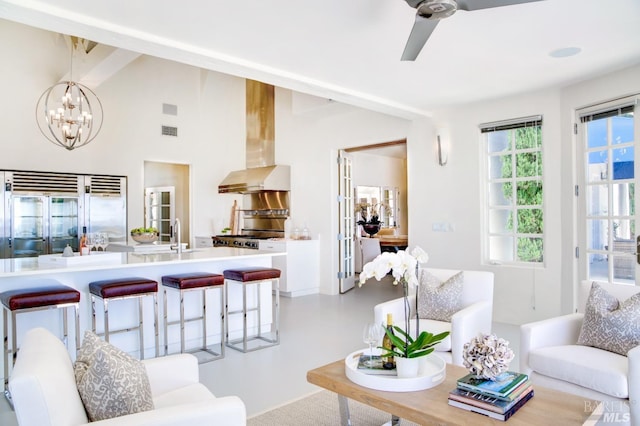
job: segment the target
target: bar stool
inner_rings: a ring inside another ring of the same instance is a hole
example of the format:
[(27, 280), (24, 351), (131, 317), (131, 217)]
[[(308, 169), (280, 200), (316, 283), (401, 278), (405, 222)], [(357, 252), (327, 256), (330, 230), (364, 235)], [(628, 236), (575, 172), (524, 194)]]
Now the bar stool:
[[(29, 312), (52, 309), (62, 309), (63, 325), (63, 340), (68, 347), (68, 329), (67, 308), (74, 308), (76, 354), (80, 347), (79, 316), (79, 310), (80, 292), (70, 287), (59, 284), (50, 284), (52, 285), (35, 288), (26, 288), (7, 291), (0, 293), (0, 300), (3, 310), (4, 371), (4, 388), (5, 396), (11, 401), (8, 389), (9, 373), (9, 354), (12, 354), (12, 365), (15, 364), (18, 351), (17, 344), (17, 315)], [(11, 349), (8, 344), (8, 315), (11, 311)]]
[[(89, 289), (91, 297), (92, 317), (92, 330), (96, 334), (96, 299), (99, 298), (103, 300), (104, 320), (104, 333), (98, 335), (104, 335), (105, 341), (109, 342), (109, 338), (110, 334), (123, 333), (138, 330), (139, 336), (140, 359), (144, 359), (143, 305), (143, 298), (146, 296), (153, 296), (154, 312), (155, 350), (155, 357), (159, 356), (158, 312), (157, 294), (158, 288), (158, 284), (155, 280), (137, 277), (130, 277), (126, 278), (103, 280), (89, 283)], [(109, 302), (124, 299), (138, 299), (138, 326), (114, 330), (110, 330), (109, 325), (109, 315), (108, 308)]]
[[(166, 276), (162, 277), (163, 292), (164, 324), (164, 354), (168, 355), (168, 328), (172, 325), (180, 325), (180, 345), (181, 353), (185, 353), (185, 323), (201, 320), (203, 340), (201, 348), (194, 350), (206, 352), (214, 356), (206, 361), (212, 361), (224, 357), (224, 321), (224, 276), (219, 274), (199, 273), (186, 273)], [(208, 348), (207, 341), (207, 317), (206, 294), (207, 290), (215, 289), (219, 287), (220, 313), (220, 352), (216, 352)], [(194, 291), (202, 291), (202, 315), (195, 318), (185, 319), (184, 308), (184, 301), (185, 293)], [(168, 322), (167, 293), (167, 289), (178, 290), (180, 299), (180, 320)]]
[[(226, 345), (230, 348), (244, 352), (252, 351), (280, 344), (279, 343), (279, 279), (281, 274), (280, 270), (272, 268), (252, 267), (244, 268), (224, 270), (226, 301), (225, 310), (226, 320), (225, 325)], [(261, 321), (260, 317), (261, 309), (261, 304), (259, 288), (259, 284), (266, 281), (270, 281), (274, 284), (275, 290), (275, 296), (272, 302), (272, 333), (276, 337), (270, 338), (263, 335), (261, 329)], [(229, 311), (229, 299), (228, 292), (230, 283), (242, 284), (242, 309), (233, 311)], [(228, 327), (230, 316), (236, 314), (243, 314), (243, 335), (242, 339), (230, 340)], [(247, 314), (252, 311), (256, 311), (257, 333), (252, 336), (248, 336), (247, 319)], [(247, 308), (247, 286), (256, 284), (256, 306), (252, 308)], [(248, 342), (257, 339), (261, 340), (267, 343), (252, 348), (248, 348)]]

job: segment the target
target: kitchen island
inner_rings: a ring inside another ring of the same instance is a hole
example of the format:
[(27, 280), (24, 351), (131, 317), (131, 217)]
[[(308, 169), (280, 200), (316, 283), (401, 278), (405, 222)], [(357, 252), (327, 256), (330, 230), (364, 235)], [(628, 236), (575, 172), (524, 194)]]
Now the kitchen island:
[[(95, 254), (65, 260), (60, 257), (0, 259), (0, 292), (13, 289), (45, 286), (53, 280), (81, 291), (80, 310), (80, 324), (81, 340), (84, 330), (91, 330), (91, 306), (88, 285), (93, 281), (131, 277), (142, 277), (158, 281), (159, 330), (161, 353), (164, 346), (162, 326), (163, 311), (161, 277), (165, 275), (192, 272), (222, 273), (225, 269), (251, 266), (272, 267), (272, 257), (286, 255), (286, 253), (257, 250), (221, 247), (187, 250), (182, 253), (164, 253), (142, 254), (132, 252)], [(61, 335), (62, 325), (61, 315), (54, 311), (39, 311), (18, 315), (18, 339), (29, 327), (44, 326), (57, 335)], [(110, 327), (114, 329), (134, 326), (137, 322), (137, 301), (125, 300), (109, 305)], [(219, 327), (220, 309), (216, 292), (221, 290), (210, 290), (207, 296), (207, 324), (208, 340), (210, 344), (220, 343)], [(153, 301), (150, 296), (144, 299), (145, 355), (154, 356), (153, 314)], [(271, 304), (272, 291), (268, 285), (261, 285), (260, 296), (262, 306), (261, 321), (263, 330), (268, 330), (272, 321)], [(137, 332), (114, 334), (110, 340), (120, 348), (137, 356)], [(200, 315), (202, 303), (201, 292), (193, 292), (185, 297), (185, 317), (190, 318)], [(187, 347), (197, 347), (201, 341), (201, 322), (195, 321), (185, 325)], [(234, 286), (229, 289), (229, 310), (235, 310), (241, 305), (241, 287)], [(179, 326), (169, 328), (169, 353), (179, 351)], [(169, 292), (169, 321), (175, 320), (179, 314), (177, 292)], [(239, 317), (229, 323), (230, 339), (241, 336), (242, 324)], [(72, 349), (75, 336), (71, 321), (69, 331), (69, 342)], [(102, 314), (98, 312), (98, 332), (102, 331)], [(247, 318), (252, 326), (258, 325), (255, 318)], [(256, 299), (249, 294), (249, 304)]]

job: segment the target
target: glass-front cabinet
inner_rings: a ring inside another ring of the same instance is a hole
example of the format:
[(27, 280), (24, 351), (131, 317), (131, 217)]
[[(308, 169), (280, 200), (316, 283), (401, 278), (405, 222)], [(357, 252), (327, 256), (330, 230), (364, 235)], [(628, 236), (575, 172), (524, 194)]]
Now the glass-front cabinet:
[(11, 230), (9, 242), (9, 246), (11, 253), (10, 257), (30, 257), (45, 254), (47, 250), (45, 238), (45, 222), (47, 206), (46, 205), (46, 197), (40, 196), (25, 196), (21, 197), (14, 197), (11, 201), (12, 213)]
[(49, 253), (53, 254), (62, 252), (67, 245), (71, 246), (74, 251), (78, 251), (78, 197), (14, 196), (11, 201), (12, 209), (11, 237), (9, 244), (11, 252), (10, 257), (30, 257)]
[(79, 206), (77, 197), (50, 197), (49, 212), (49, 223), (50, 229), (49, 236), (49, 253), (54, 254), (63, 252), (64, 248), (68, 245), (72, 248), (74, 252), (78, 251), (78, 218)]

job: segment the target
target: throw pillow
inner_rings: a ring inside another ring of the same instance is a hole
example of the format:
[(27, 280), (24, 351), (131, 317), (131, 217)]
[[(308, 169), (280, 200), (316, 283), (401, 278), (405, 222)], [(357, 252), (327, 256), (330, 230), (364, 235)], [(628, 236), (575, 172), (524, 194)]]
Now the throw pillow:
[(597, 283), (593, 281), (587, 301), (582, 325), (577, 344), (594, 347), (626, 356), (629, 350), (640, 344), (640, 293), (634, 295), (620, 303), (617, 298), (609, 293)]
[(86, 331), (77, 359), (73, 366), (79, 393), (90, 421), (97, 421), (154, 409), (149, 381), (144, 364), (116, 347), (102, 340), (94, 332)]
[(462, 271), (454, 275), (443, 282), (432, 274), (425, 270), (421, 270), (419, 281), (418, 300), (418, 314), (419, 318), (451, 322), (451, 316), (462, 308), (462, 303), (461, 299), (464, 279), (464, 275)]

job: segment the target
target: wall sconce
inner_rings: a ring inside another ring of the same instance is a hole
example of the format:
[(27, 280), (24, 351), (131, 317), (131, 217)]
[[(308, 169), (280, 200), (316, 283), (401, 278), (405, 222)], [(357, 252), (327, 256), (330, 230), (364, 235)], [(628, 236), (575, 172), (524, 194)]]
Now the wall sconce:
[(441, 167), (442, 166), (446, 165), (448, 160), (448, 150), (445, 143), (442, 140), (441, 135), (437, 134), (437, 151), (438, 163)]

